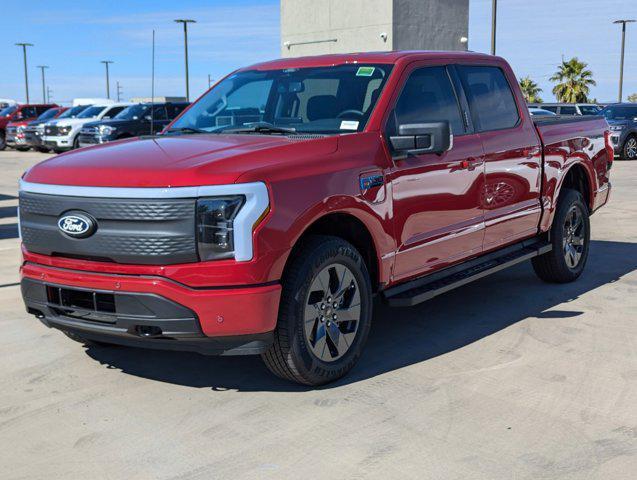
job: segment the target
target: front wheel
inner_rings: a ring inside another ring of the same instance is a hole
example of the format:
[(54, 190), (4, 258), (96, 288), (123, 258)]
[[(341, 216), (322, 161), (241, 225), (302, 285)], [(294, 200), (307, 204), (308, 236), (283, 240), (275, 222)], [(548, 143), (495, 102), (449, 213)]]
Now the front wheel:
[(550, 233), (552, 246), (552, 251), (532, 259), (532, 264), (535, 272), (539, 278), (547, 282), (556, 283), (565, 283), (574, 281), (580, 276), (585, 266), (589, 252), (590, 234), (589, 212), (581, 194), (576, 190), (565, 189), (560, 197)]
[(0, 151), (5, 149), (6, 148), (6, 144), (5, 133), (4, 131), (0, 131)]
[(261, 356), (268, 368), (279, 377), (302, 384), (315, 386), (331, 382), (343, 376), (353, 368), (360, 356), (371, 326), (372, 306), (372, 295), (369, 274), (361, 255), (351, 244), (337, 237), (323, 236), (313, 236), (308, 239), (294, 257), (283, 278), (283, 288), (277, 325), (272, 346)]
[(627, 160), (637, 160), (637, 136), (631, 135), (626, 141), (622, 150), (623, 158)]

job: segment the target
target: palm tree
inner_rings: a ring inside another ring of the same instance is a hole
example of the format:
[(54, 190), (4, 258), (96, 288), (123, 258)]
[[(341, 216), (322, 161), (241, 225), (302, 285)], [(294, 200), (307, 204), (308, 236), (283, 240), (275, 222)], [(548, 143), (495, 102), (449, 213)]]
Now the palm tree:
[(520, 79), (519, 83), (524, 97), (527, 103), (542, 103), (542, 99), (539, 97), (539, 93), (543, 90), (528, 76), (527, 76)]
[(587, 69), (587, 63), (579, 61), (578, 57), (574, 57), (567, 61), (563, 60), (556, 73), (549, 80), (557, 83), (552, 90), (558, 101), (570, 103), (584, 103), (588, 101), (588, 96), (591, 86), (597, 85), (593, 78), (593, 74), (591, 70)]
[(637, 103), (637, 93), (634, 93), (628, 96), (628, 101), (630, 102)]

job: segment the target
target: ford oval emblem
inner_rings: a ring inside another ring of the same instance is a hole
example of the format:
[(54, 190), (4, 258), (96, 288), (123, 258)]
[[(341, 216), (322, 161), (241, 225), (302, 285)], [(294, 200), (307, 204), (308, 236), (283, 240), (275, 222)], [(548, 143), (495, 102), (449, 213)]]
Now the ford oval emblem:
[(71, 214), (67, 214), (61, 217), (58, 221), (58, 228), (65, 234), (71, 237), (78, 238), (84, 238), (93, 234), (96, 228), (96, 221), (87, 215), (79, 213), (73, 213)]

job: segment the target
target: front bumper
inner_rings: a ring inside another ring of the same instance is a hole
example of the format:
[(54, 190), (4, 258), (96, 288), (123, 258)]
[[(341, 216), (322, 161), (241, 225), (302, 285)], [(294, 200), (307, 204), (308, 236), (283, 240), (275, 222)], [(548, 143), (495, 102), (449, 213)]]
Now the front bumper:
[(111, 140), (111, 139), (107, 137), (103, 137), (98, 135), (84, 134), (81, 133), (78, 140), (80, 147), (85, 147), (99, 145), (107, 142)]
[(7, 146), (12, 147), (17, 147), (28, 146), (28, 145), (25, 140), (24, 134), (17, 134), (7, 133), (5, 140)]
[(125, 345), (158, 349), (185, 350), (208, 354), (256, 354), (265, 351), (270, 344), (276, 323), (281, 287), (278, 283), (258, 286), (223, 288), (194, 289), (165, 278), (127, 275), (109, 275), (54, 268), (26, 262), (21, 268), (23, 298), (28, 312), (37, 316), (46, 326), (79, 333), (89, 339)]
[(73, 138), (72, 134), (67, 136), (42, 136), (42, 142), (44, 146), (54, 149), (71, 149), (73, 146)]

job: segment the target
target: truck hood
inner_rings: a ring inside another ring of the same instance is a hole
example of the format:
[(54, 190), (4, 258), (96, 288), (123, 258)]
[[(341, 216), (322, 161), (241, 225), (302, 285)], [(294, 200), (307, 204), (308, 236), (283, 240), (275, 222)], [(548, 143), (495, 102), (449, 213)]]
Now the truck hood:
[(65, 153), (44, 161), (29, 170), (23, 179), (28, 182), (63, 185), (116, 187), (167, 187), (211, 185), (235, 183), (240, 176), (251, 170), (288, 162), (292, 165), (304, 159), (327, 155), (337, 150), (338, 138), (333, 136), (316, 138), (255, 135), (238, 135), (198, 134), (194, 135), (164, 136), (125, 140)]
[(55, 126), (73, 126), (71, 127), (81, 126), (89, 122), (96, 121), (95, 117), (90, 118), (73, 118), (55, 119), (46, 123)]

